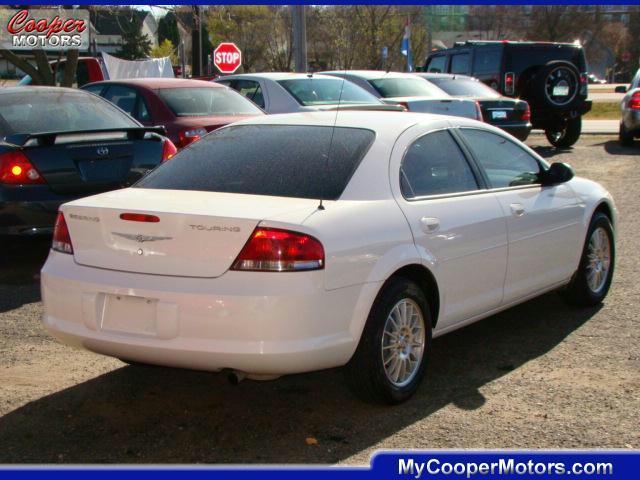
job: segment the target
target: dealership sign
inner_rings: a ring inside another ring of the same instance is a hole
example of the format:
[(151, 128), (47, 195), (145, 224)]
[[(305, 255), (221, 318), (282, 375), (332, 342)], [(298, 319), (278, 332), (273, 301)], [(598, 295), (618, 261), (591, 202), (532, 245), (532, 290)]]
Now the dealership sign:
[(30, 50), (34, 49), (57, 50), (73, 48), (84, 50), (88, 49), (89, 43), (89, 14), (87, 10), (68, 9), (35, 9), (9, 10), (0, 10), (0, 42), (3, 48), (15, 50), (23, 49)]
[(230, 74), (234, 73), (241, 65), (242, 61), (242, 57), (241, 50), (233, 43), (225, 42), (218, 45), (214, 51), (214, 64), (221, 73)]

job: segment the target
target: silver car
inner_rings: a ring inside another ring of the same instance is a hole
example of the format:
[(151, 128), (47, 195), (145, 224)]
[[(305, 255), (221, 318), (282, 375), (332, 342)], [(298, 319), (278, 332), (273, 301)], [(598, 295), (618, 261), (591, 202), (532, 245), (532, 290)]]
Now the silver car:
[(464, 117), (478, 120), (482, 120), (482, 114), (478, 102), (470, 99), (454, 98), (438, 87), (430, 82), (411, 74), (405, 73), (370, 70), (344, 70), (342, 71), (330, 71), (321, 73), (344, 78), (356, 84), (387, 103), (400, 104), (404, 106), (410, 111), (424, 113), (431, 113)]
[(640, 136), (640, 68), (634, 76), (631, 83), (628, 88), (624, 86), (619, 86), (615, 88), (615, 93), (626, 93), (621, 102), (621, 110), (622, 116), (619, 131), (619, 138), (621, 145), (630, 146), (634, 143), (634, 138)]
[(387, 105), (369, 92), (350, 82), (333, 76), (297, 73), (283, 73), (271, 72), (233, 75), (217, 78), (216, 82), (230, 87), (244, 95), (270, 114), (333, 109), (339, 105), (343, 108), (351, 106), (358, 108), (387, 109)]

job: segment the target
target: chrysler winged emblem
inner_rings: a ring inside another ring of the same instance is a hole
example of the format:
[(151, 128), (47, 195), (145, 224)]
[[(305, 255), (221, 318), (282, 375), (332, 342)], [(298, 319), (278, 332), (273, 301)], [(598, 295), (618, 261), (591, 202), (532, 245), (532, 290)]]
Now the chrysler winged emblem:
[(98, 155), (103, 156), (105, 156), (109, 154), (109, 149), (106, 147), (98, 147), (96, 151)]
[(153, 236), (137, 234), (131, 234), (115, 232), (110, 232), (114, 235), (130, 240), (140, 243), (156, 241), (165, 240), (171, 240), (173, 237), (161, 236)]

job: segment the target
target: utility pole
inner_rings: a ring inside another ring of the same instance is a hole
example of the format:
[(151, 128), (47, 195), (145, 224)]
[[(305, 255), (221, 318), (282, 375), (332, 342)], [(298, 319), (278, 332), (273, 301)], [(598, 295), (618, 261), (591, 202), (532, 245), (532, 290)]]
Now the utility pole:
[(291, 5), (292, 13), (293, 39), (293, 45), (295, 69), (296, 72), (307, 72), (307, 49), (306, 28), (305, 5)]
[(198, 76), (202, 75), (202, 62), (201, 45), (202, 47), (201, 36), (201, 7), (198, 5), (193, 5), (192, 41), (192, 76)]

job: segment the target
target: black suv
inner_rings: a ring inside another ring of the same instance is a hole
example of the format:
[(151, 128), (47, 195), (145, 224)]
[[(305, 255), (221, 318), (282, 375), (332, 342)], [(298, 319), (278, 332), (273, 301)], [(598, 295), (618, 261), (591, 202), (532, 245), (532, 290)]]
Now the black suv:
[(459, 41), (451, 48), (435, 52), (427, 58), (424, 68), (424, 72), (465, 74), (479, 79), (505, 96), (522, 98), (529, 103), (532, 113), (531, 123), (535, 129), (543, 129), (550, 143), (557, 147), (569, 147), (577, 141), (581, 132), (581, 117), (591, 109), (591, 101), (586, 100), (588, 93), (588, 82), (586, 61), (584, 52), (580, 45), (560, 43), (494, 41)]

